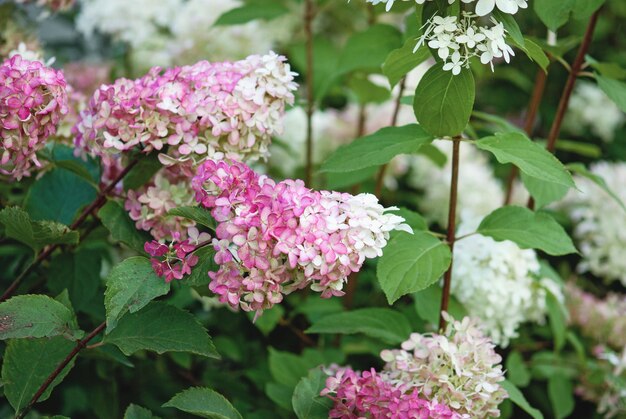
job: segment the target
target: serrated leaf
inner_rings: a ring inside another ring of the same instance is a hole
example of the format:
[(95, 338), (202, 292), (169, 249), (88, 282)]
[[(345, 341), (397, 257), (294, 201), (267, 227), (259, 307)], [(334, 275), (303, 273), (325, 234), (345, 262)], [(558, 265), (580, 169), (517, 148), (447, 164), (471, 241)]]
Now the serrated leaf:
[(505, 206), (494, 211), (485, 218), (478, 227), (478, 233), (491, 237), (497, 241), (509, 240), (515, 243), (522, 249), (539, 249), (551, 255), (563, 255), (577, 252), (571, 239), (562, 227), (549, 214), (542, 212), (534, 212), (526, 208), (514, 206)]
[(570, 379), (560, 374), (553, 374), (548, 379), (548, 396), (550, 400), (554, 414), (556, 419), (561, 419), (569, 417), (574, 410), (575, 406), (574, 391), (574, 387)]
[(241, 415), (225, 397), (211, 389), (204, 387), (192, 387), (176, 395), (161, 407), (171, 407), (200, 417), (212, 419), (242, 419)]
[(62, 303), (44, 295), (21, 295), (12, 298), (0, 304), (0, 340), (19, 338), (35, 338), (61, 336), (68, 338), (80, 338), (83, 334), (76, 323), (74, 313)]
[(406, 340), (411, 332), (411, 327), (406, 317), (401, 313), (392, 309), (382, 308), (366, 308), (345, 312), (328, 315), (314, 322), (312, 326), (304, 332), (309, 333), (323, 333), (352, 334), (361, 333), (371, 337), (377, 338), (389, 344), (398, 344)]
[(505, 380), (499, 383), (507, 392), (511, 401), (518, 406), (523, 410), (529, 414), (533, 419), (543, 419), (543, 414), (537, 409), (531, 407), (521, 391), (514, 385), (509, 381)]
[(220, 358), (207, 332), (194, 316), (187, 312), (171, 305), (160, 302), (152, 302), (141, 310), (135, 313), (128, 314), (120, 319), (116, 328), (106, 335), (102, 342), (116, 345), (125, 355), (130, 355), (140, 350), (149, 350), (161, 354), (167, 352), (188, 352), (212, 358)]
[(27, 212), (18, 207), (7, 207), (0, 211), (0, 223), (5, 225), (5, 229), (4, 234), (8, 237), (15, 239), (27, 245), (37, 252), (47, 245), (58, 244), (77, 244), (79, 239), (79, 233), (71, 230), (67, 226), (51, 221), (32, 221)]
[[(92, 183), (65, 169), (57, 168), (46, 173), (31, 186), (24, 202), (24, 208), (29, 214), (33, 220), (46, 220), (59, 222), (68, 225), (73, 221), (79, 210), (92, 202), (97, 197), (97, 192)], [(87, 172), (86, 176), (90, 176), (85, 167), (70, 161)]]
[(135, 404), (130, 404), (126, 410), (124, 414), (124, 419), (159, 419), (159, 417), (154, 415), (150, 410)]
[(173, 216), (177, 216), (192, 220), (199, 224), (208, 228), (214, 231), (217, 225), (217, 223), (211, 215), (210, 211), (204, 208), (197, 206), (186, 206), (171, 209), (168, 213), (168, 215)]
[(626, 83), (621, 81), (609, 78), (604, 76), (596, 75), (598, 85), (604, 92), (618, 107), (622, 112), (626, 112)]
[(292, 398), (292, 403), (293, 409), (298, 419), (328, 419), (329, 411), (333, 404), (329, 398), (320, 396), (320, 392), (325, 388), (325, 383), (328, 376), (319, 368), (311, 371), (307, 377), (303, 377), (295, 387)]
[(214, 26), (227, 25), (234, 25), (243, 24), (257, 19), (270, 20), (274, 19), (283, 15), (289, 11), (285, 6), (275, 2), (256, 2), (229, 10), (221, 15), (214, 24)]
[(386, 246), (377, 266), (377, 275), (379, 283), (385, 294), (389, 303), (392, 304), (404, 295), (425, 289), (437, 281), (450, 265), (451, 256), (449, 247), (431, 234), (421, 231), (415, 231), (414, 234), (399, 234), (392, 238)]
[(418, 123), (428, 132), (439, 137), (461, 135), (467, 126), (473, 109), (475, 97), (475, 84), (473, 76), (470, 70), (465, 68), (458, 75), (454, 75), (451, 71), (444, 71), (441, 64), (437, 64), (429, 69), (421, 80), (416, 89), (413, 106)]
[(402, 35), (394, 26), (383, 24), (376, 24), (371, 26), (364, 31), (353, 34), (348, 40), (340, 56), (337, 71), (340, 75), (356, 70), (368, 70), (380, 72), (382, 66), (390, 52), (402, 46)]
[(422, 145), (431, 143), (434, 138), (416, 124), (397, 127), (386, 127), (373, 134), (360, 138), (345, 146), (341, 147), (330, 156), (322, 165), (321, 170), (328, 172), (350, 172), (388, 163), (392, 158), (398, 155), (415, 153)]
[(114, 201), (110, 200), (99, 210), (98, 215), (104, 225), (109, 231), (114, 240), (122, 242), (134, 250), (141, 254), (145, 254), (144, 247), (145, 242), (151, 240), (151, 237), (146, 233), (142, 231), (141, 232), (136, 229), (135, 224), (129, 217), (127, 212), (123, 209), (121, 205)]
[[(56, 368), (67, 356), (76, 344), (59, 336), (54, 338), (22, 339), (10, 340), (4, 353), (2, 368), (2, 379), (4, 394), (15, 410), (19, 411), (26, 406), (41, 385)], [(55, 386), (59, 384), (74, 366), (75, 359), (74, 357), (46, 390), (39, 399), (40, 402), (48, 399)]]
[(575, 185), (570, 173), (566, 169), (560, 161), (544, 148), (532, 141), (522, 133), (514, 132), (509, 132), (505, 133), (498, 133), (493, 136), (483, 138), (475, 142), (476, 146), (481, 149), (492, 153), (500, 163), (511, 163), (517, 166), (520, 170), (528, 176), (533, 177), (540, 181), (551, 183), (567, 187), (574, 187)]
[(113, 268), (106, 279), (105, 303), (107, 324), (106, 333), (110, 333), (118, 324), (118, 320), (128, 312), (135, 313), (144, 307), (154, 299), (168, 293), (171, 285), (156, 275), (149, 260), (144, 257), (132, 257), (125, 260)]
[(385, 61), (382, 67), (383, 74), (388, 78), (391, 87), (393, 87), (412, 70), (432, 56), (431, 55), (427, 47), (423, 46), (413, 53), (416, 43), (415, 39), (407, 39), (402, 47), (390, 52)]

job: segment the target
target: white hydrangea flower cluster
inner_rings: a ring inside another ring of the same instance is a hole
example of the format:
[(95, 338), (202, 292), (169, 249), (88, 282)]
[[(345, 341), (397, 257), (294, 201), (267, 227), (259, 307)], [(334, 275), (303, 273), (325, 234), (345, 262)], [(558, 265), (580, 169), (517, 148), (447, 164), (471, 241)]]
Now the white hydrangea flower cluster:
[(581, 134), (585, 129), (589, 129), (591, 133), (597, 136), (606, 143), (614, 141), (615, 131), (625, 123), (626, 119), (624, 114), (615, 104), (596, 84), (584, 81), (578, 82), (574, 93), (571, 98), (565, 122), (566, 127), (571, 131), (577, 134)]
[[(487, 15), (497, 9), (508, 14), (516, 14), (519, 9), (528, 7), (527, 0), (460, 0), (464, 3), (476, 3), (474, 13), (468, 12), (462, 12), (461, 17), (433, 15), (422, 28), (423, 33), (415, 47), (415, 51), (425, 44), (435, 50), (444, 63), (443, 69), (456, 75), (460, 74), (463, 67), (469, 68), (471, 58), (478, 57), (483, 64), (489, 64), (494, 70), (494, 60), (502, 58), (509, 64), (511, 56), (515, 55), (513, 50), (506, 42), (507, 32), (504, 27), (503, 23), (491, 18), (492, 26), (481, 26), (478, 19)], [(365, 0), (369, 3), (376, 4), (385, 3), (388, 12), (396, 0)], [(423, 4), (428, 0), (414, 0), (418, 4)], [(453, 4), (456, 0), (448, 0), (448, 4)]]
[[(626, 231), (620, 227), (626, 225), (626, 213), (616, 201), (594, 182), (586, 178), (576, 177), (575, 181), (580, 191), (572, 190), (561, 204), (568, 212), (575, 224), (573, 236), (576, 240), (582, 256), (582, 260), (578, 267), (578, 271), (582, 273), (587, 272), (609, 281), (620, 280), (622, 284), (626, 285), (626, 258), (624, 258), (624, 249), (626, 249)], [(626, 202), (626, 162), (600, 162), (590, 167), (591, 172), (603, 178), (607, 184), (608, 188), (616, 194), (622, 202)]]
[[(549, 292), (562, 301), (562, 292), (555, 282), (547, 278), (540, 278), (540, 266), (535, 250), (522, 250), (514, 243), (509, 241), (497, 242), (491, 238), (476, 234), (458, 241), (455, 246), (455, 257), (453, 266), (452, 293), (465, 307), (471, 317), (479, 319), (484, 329), (497, 345), (506, 347), (511, 339), (518, 336), (518, 330), (521, 324), (528, 321), (540, 323), (544, 323), (546, 312), (546, 296)], [(474, 232), (479, 222), (465, 222), (460, 226), (458, 234), (462, 235)]]
[[(460, 158), (458, 200), (459, 204), (458, 219), (463, 220), (483, 217), (501, 206), (504, 201), (503, 185), (496, 177), (486, 154), (467, 143), (461, 143), (460, 150)], [(451, 157), (452, 150), (451, 143), (446, 141), (439, 141), (433, 144), (440, 149), (448, 158), (444, 167), (439, 167), (428, 158), (423, 156), (411, 156), (411, 174), (408, 179), (409, 185), (423, 191), (423, 196), (418, 203), (419, 208), (429, 221), (436, 222), (443, 227), (447, 224), (450, 183)], [(526, 203), (527, 195), (523, 187), (514, 188), (516, 194), (513, 198), (513, 202), (520, 203)]]

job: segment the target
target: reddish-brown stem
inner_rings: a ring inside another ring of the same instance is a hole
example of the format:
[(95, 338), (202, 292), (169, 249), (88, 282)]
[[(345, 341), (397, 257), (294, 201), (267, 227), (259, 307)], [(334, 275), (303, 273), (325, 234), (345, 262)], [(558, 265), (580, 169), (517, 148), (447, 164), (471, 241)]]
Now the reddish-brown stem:
[[(457, 136), (453, 138), (452, 166), (448, 218), (447, 236), (447, 241), (450, 247), (451, 254), (453, 255), (454, 251), (456, 223), (457, 196), (458, 190), (459, 164), (459, 160), (461, 136)], [(452, 274), (453, 264), (453, 256), (448, 270), (444, 273), (444, 284), (442, 294), (439, 324), (439, 329), (443, 331), (446, 327), (446, 321), (443, 316), (443, 312), (448, 310), (450, 294)]]
[[(547, 78), (547, 73), (540, 69), (537, 72), (533, 92), (528, 107), (524, 128), (527, 135), (532, 138), (533, 129), (537, 115), (544, 94)], [(512, 166), (508, 179), (507, 178), (506, 195), (504, 205), (508, 205), (511, 203), (513, 194), (515, 180), (520, 172), (517, 166)]]
[[(401, 106), (401, 102), (404, 91), (406, 78), (402, 80), (399, 86), (399, 90), (391, 120), (390, 126), (396, 126)], [(376, 180), (375, 190), (374, 194), (380, 198), (383, 188), (384, 182), (384, 178), (385, 174), (388, 164), (385, 164), (379, 169)]]
[(90, 341), (103, 331), (106, 326), (106, 322), (103, 322), (98, 326), (82, 340), (79, 340), (74, 348), (46, 379), (41, 385), (26, 407), (22, 411), (17, 413), (15, 419), (22, 419), (32, 408), (36, 404), (38, 400), (51, 384), (80, 351), (85, 348)]
[[(90, 214), (102, 207), (106, 202), (106, 197), (115, 187), (130, 171), (138, 162), (138, 159), (133, 159), (115, 179), (103, 189), (99, 193), (95, 200), (83, 210), (77, 219), (70, 225), (69, 229), (74, 230), (82, 224)], [(4, 301), (10, 297), (21, 283), (34, 268), (49, 257), (59, 246), (58, 244), (47, 246), (28, 267), (14, 280), (0, 298), (0, 302)]]
[[(565, 115), (567, 111), (573, 90), (577, 79), (584, 63), (585, 57), (589, 49), (598, 20), (601, 9), (598, 9), (591, 17), (581, 44), (578, 50), (577, 55), (573, 63), (567, 80), (559, 102), (556, 114), (549, 133), (546, 148), (550, 152), (554, 153)], [(527, 206), (532, 209), (534, 206), (534, 200), (530, 198)]]
[(313, 0), (305, 0), (304, 26), (306, 41), (306, 95), (307, 99), (306, 112), (306, 156), (305, 183), (310, 187), (312, 186), (313, 166), (313, 130), (312, 121), (314, 110), (314, 70), (313, 37), (312, 24), (315, 13)]

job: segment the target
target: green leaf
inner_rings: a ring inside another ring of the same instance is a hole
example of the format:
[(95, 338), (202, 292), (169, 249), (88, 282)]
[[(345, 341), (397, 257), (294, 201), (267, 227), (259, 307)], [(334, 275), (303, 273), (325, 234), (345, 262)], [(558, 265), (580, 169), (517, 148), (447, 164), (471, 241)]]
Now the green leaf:
[(626, 211), (626, 207), (625, 205), (617, 194), (609, 188), (605, 180), (600, 176), (588, 170), (583, 164), (579, 163), (571, 163), (566, 166), (571, 171), (592, 181), (608, 194), (624, 211)]
[(357, 73), (350, 77), (347, 85), (356, 97), (358, 103), (363, 105), (369, 103), (382, 103), (388, 100), (391, 96), (391, 92), (385, 87), (380, 86), (370, 81), (364, 74)]
[(161, 354), (165, 352), (188, 352), (212, 358), (220, 358), (209, 336), (203, 326), (189, 313), (173, 306), (160, 302), (152, 302), (140, 311), (123, 316), (114, 330), (104, 337), (103, 342), (116, 345), (125, 355), (130, 355), (139, 350), (149, 350)]
[(459, 75), (453, 75), (451, 71), (444, 71), (441, 65), (435, 65), (426, 72), (416, 89), (413, 107), (418, 122), (428, 132), (436, 136), (454, 136), (462, 134), (468, 124), (474, 104), (475, 96), (475, 83), (471, 70), (464, 68)]
[(622, 112), (626, 112), (626, 83), (621, 81), (598, 75), (595, 76), (598, 82), (598, 85), (604, 92), (619, 108)]
[(132, 257), (116, 265), (109, 274), (106, 281), (105, 301), (107, 329), (105, 333), (110, 333), (117, 325), (120, 318), (128, 312), (136, 313), (157, 297), (167, 294), (170, 289), (170, 284), (156, 275), (149, 260), (144, 257)]
[(98, 179), (94, 179), (93, 175), (86, 166), (85, 164), (82, 164), (75, 160), (61, 160), (54, 162), (55, 166), (59, 168), (70, 172), (78, 176), (89, 183), (95, 189), (97, 189), (97, 185), (96, 183)]
[(481, 149), (492, 153), (500, 163), (511, 163), (515, 165), (524, 173), (541, 181), (569, 187), (575, 187), (571, 174), (566, 169), (560, 161), (544, 148), (532, 141), (522, 133), (512, 132), (506, 133), (498, 133), (493, 136), (483, 138), (475, 142), (476, 146)]
[[(341, 53), (335, 44), (327, 39), (322, 37), (314, 37), (313, 48), (313, 88), (316, 101), (320, 101), (325, 95), (331, 85), (337, 78), (337, 66)], [(299, 71), (305, 78), (307, 65), (306, 60), (306, 48), (304, 43), (297, 43), (290, 48), (290, 60)]]
[[(287, 352), (278, 351), (269, 347), (269, 355), (268, 359), (269, 367), (272, 377), (278, 384), (286, 386), (291, 392), (303, 376), (306, 376), (308, 370), (320, 364), (316, 362), (312, 362), (304, 357)], [(291, 397), (291, 393), (288, 395)]]
[(383, 24), (374, 24), (364, 31), (352, 35), (348, 40), (340, 56), (337, 71), (340, 75), (356, 70), (371, 70), (376, 72), (380, 72), (382, 66), (390, 52), (402, 46), (402, 35), (394, 26)]
[(274, 19), (283, 15), (289, 11), (286, 7), (276, 2), (254, 2), (228, 11), (221, 15), (214, 24), (214, 26), (243, 24), (257, 19), (270, 20)]
[(619, 64), (610, 62), (599, 62), (589, 56), (586, 56), (586, 61), (596, 70), (603, 76), (613, 79), (622, 80), (626, 80), (626, 69), (622, 68)]
[(158, 153), (155, 152), (141, 157), (137, 163), (123, 179), (123, 186), (125, 191), (138, 189), (150, 181), (155, 174), (163, 167), (162, 163), (158, 160)]
[(566, 339), (567, 325), (567, 316), (561, 304), (552, 293), (547, 292), (546, 300), (551, 329), (554, 337), (555, 348), (558, 352), (563, 348)]
[(377, 277), (389, 303), (392, 304), (404, 295), (425, 289), (437, 281), (450, 265), (451, 256), (449, 247), (434, 236), (426, 232), (417, 231), (412, 234), (399, 234), (391, 239), (377, 265)]
[(168, 215), (173, 216), (177, 216), (192, 220), (199, 224), (208, 228), (214, 232), (217, 225), (217, 223), (211, 215), (210, 211), (204, 208), (197, 206), (194, 207), (190, 206), (180, 207), (172, 209), (168, 212)]
[(124, 419), (160, 419), (154, 415), (150, 410), (135, 404), (130, 404), (126, 410), (124, 415)]
[[(256, 327), (263, 335), (268, 336), (275, 328), (279, 323), (281, 318), (284, 316), (285, 312), (284, 308), (280, 305), (276, 305), (271, 308), (263, 311), (263, 316), (261, 316), (253, 322)], [(257, 313), (254, 312), (247, 312), (248, 317), (252, 322)]]
[(15, 239), (27, 245), (37, 252), (47, 245), (56, 244), (77, 244), (79, 239), (79, 233), (71, 230), (67, 226), (51, 221), (32, 221), (27, 213), (19, 207), (7, 207), (0, 211), (0, 223), (4, 224), (5, 228), (4, 234), (8, 237)]
[(265, 386), (265, 392), (269, 399), (282, 408), (288, 411), (292, 408), (291, 400), (293, 393), (293, 387), (286, 386), (286, 385), (273, 382), (268, 382)]
[(517, 22), (511, 14), (505, 13), (496, 8), (493, 12), (493, 16), (497, 21), (502, 23), (509, 36), (520, 48), (525, 49), (525, 40)]
[(534, 5), (535, 11), (544, 24), (551, 30), (556, 32), (559, 28), (567, 23), (570, 18), (570, 14), (574, 13), (574, 18), (581, 19), (588, 17), (594, 12), (603, 4), (605, 0), (535, 0)]
[(500, 384), (508, 393), (511, 401), (518, 406), (523, 410), (529, 414), (533, 419), (543, 419), (543, 415), (539, 410), (532, 407), (530, 405), (520, 390), (508, 380), (503, 380)]
[(528, 38), (524, 38), (525, 40), (523, 49), (529, 59), (536, 63), (545, 73), (550, 64), (550, 60), (542, 48), (542, 47), (537, 44)]
[(478, 228), (478, 233), (491, 237), (497, 241), (511, 240), (523, 249), (533, 248), (541, 250), (551, 255), (563, 255), (577, 252), (570, 238), (564, 230), (551, 216), (544, 212), (534, 212), (526, 208), (514, 206), (505, 206), (494, 211), (483, 220)]
[(554, 414), (556, 419), (562, 419), (570, 416), (570, 415), (575, 409), (574, 388), (572, 382), (570, 379), (560, 374), (553, 374), (548, 379), (548, 394)]
[(538, 178), (530, 176), (522, 172), (521, 177), (523, 183), (527, 190), (535, 201), (535, 208), (541, 208), (551, 203), (562, 199), (568, 192), (570, 188), (559, 184), (544, 181)]
[(219, 266), (214, 261), (214, 257), (216, 252), (211, 244), (200, 248), (192, 253), (199, 258), (198, 264), (192, 268), (191, 274), (187, 277), (184, 278), (184, 283), (193, 286), (207, 286), (211, 280), (207, 272), (216, 272), (219, 270)]
[(146, 232), (139, 231), (135, 228), (135, 224), (128, 215), (121, 205), (114, 201), (110, 200), (99, 210), (98, 215), (104, 225), (109, 231), (113, 239), (123, 243), (139, 253), (145, 254), (144, 247), (145, 242), (152, 239)]
[[(31, 186), (24, 202), (24, 208), (30, 215), (33, 220), (47, 220), (59, 222), (68, 225), (72, 222), (80, 209), (89, 204), (96, 198), (97, 194), (96, 190), (90, 182), (67, 170), (58, 168), (46, 173)], [(78, 165), (85, 170), (83, 166)]]
[(345, 146), (338, 148), (322, 165), (321, 170), (328, 172), (350, 172), (387, 163), (394, 157), (400, 154), (409, 154), (414, 153), (423, 145), (431, 142), (434, 138), (425, 132), (421, 127), (415, 124), (398, 127), (386, 127), (373, 134), (360, 138)]
[(420, 47), (417, 51), (413, 52), (416, 43), (415, 39), (407, 39), (402, 47), (391, 52), (387, 57), (382, 67), (383, 74), (388, 78), (391, 87), (393, 87), (412, 70), (432, 56), (431, 55), (429, 49), (425, 46)]
[(102, 257), (100, 251), (82, 248), (74, 252), (66, 252), (54, 257), (50, 262), (48, 279), (46, 283), (47, 287), (54, 293), (59, 293), (66, 289), (73, 304), (77, 311), (88, 310), (90, 305), (97, 293), (101, 280), (100, 276)]
[(399, 312), (391, 309), (383, 308), (366, 308), (345, 312), (328, 315), (314, 322), (312, 326), (305, 333), (326, 333), (349, 334), (362, 333), (371, 337), (380, 339), (385, 342), (391, 344), (398, 344), (406, 340), (411, 332), (411, 327), (406, 317)]
[(68, 338), (80, 338), (84, 333), (78, 329), (72, 310), (60, 302), (43, 295), (20, 295), (12, 298), (0, 304), (0, 340), (16, 338), (35, 338), (61, 336)]
[(200, 417), (212, 419), (242, 419), (241, 415), (225, 397), (211, 389), (204, 387), (191, 387), (179, 393), (161, 407), (171, 407)]
[(510, 382), (515, 385), (519, 387), (526, 387), (530, 383), (531, 377), (530, 373), (520, 353), (516, 351), (512, 351), (508, 356), (506, 362), (507, 377)]
[[(423, 216), (418, 213), (403, 207), (389, 211), (389, 212), (404, 218), (406, 224), (408, 225), (415, 231), (421, 230), (426, 231), (428, 228), (427, 223)], [(402, 234), (399, 231), (398, 234)]]
[[(437, 325), (439, 320), (442, 295), (442, 288), (437, 284), (433, 284), (427, 288), (413, 294), (414, 306), (419, 317), (433, 325)], [(448, 311), (453, 318), (457, 319), (461, 319), (467, 315), (467, 312), (461, 303), (452, 295), (450, 295), (449, 300)]]
[(293, 410), (299, 419), (324, 419), (328, 418), (329, 411), (333, 403), (329, 398), (320, 396), (320, 392), (325, 388), (325, 382), (328, 377), (321, 369), (316, 369), (311, 371), (307, 377), (302, 378), (295, 388), (292, 399)]
[[(2, 379), (4, 395), (16, 411), (23, 409), (35, 394), (41, 385), (74, 348), (75, 343), (59, 337), (51, 338), (9, 340), (4, 354), (2, 368)], [(74, 366), (75, 358), (73, 358), (41, 396), (39, 402), (47, 400), (53, 390), (65, 377)]]

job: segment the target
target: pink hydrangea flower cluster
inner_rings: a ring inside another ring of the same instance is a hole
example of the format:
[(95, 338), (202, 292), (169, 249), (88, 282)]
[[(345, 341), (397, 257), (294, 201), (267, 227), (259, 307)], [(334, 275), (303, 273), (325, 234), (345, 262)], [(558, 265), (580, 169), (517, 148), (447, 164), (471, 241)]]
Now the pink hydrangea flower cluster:
[(349, 368), (341, 368), (332, 376), (327, 379), (326, 386), (320, 394), (333, 400), (334, 404), (329, 413), (329, 418), (356, 419), (364, 418), (417, 419), (438, 419), (459, 418), (460, 416), (445, 405), (437, 402), (423, 399), (416, 388), (411, 389), (408, 385), (395, 385), (388, 380), (385, 372), (377, 373), (374, 369), (362, 372), (356, 372)]
[(68, 100), (66, 90), (66, 83), (62, 72), (46, 67), (42, 62), (25, 60), (18, 54), (0, 64), (0, 173), (12, 176), (17, 179), (30, 175), (31, 165), (40, 166), (35, 154), (44, 147), (46, 139), (55, 134), (61, 117), (68, 113)]
[(310, 190), (299, 180), (287, 180), (277, 183), (266, 176), (257, 174), (243, 163), (209, 160), (200, 166), (192, 182), (197, 201), (210, 210), (218, 224), (214, 246), (217, 252), (214, 260), (220, 267), (219, 272), (210, 272), (210, 289), (233, 307), (259, 313), (282, 301), (283, 295), (308, 286), (326, 298), (343, 294), (342, 289), (350, 273), (358, 271), (366, 259), (380, 256), (392, 230), (401, 229), (411, 231), (401, 217), (386, 213), (387, 209), (379, 205), (376, 197), (369, 194), (352, 195), (343, 193)]
[(594, 339), (598, 342), (607, 344), (616, 349), (620, 349), (626, 347), (626, 299), (623, 294), (609, 293), (603, 300), (592, 294), (586, 292), (569, 282), (565, 288), (566, 303), (570, 316), (570, 322), (580, 328), (583, 334)]
[(194, 226), (196, 222), (181, 217), (169, 216), (168, 212), (176, 207), (192, 206), (196, 204), (191, 186), (191, 177), (183, 171), (181, 166), (162, 167), (149, 183), (136, 190), (128, 190), (124, 208), (129, 212), (130, 218), (136, 222), (137, 229), (149, 231), (156, 240), (171, 240), (178, 234), (180, 239), (186, 239), (186, 229)]
[(500, 357), (494, 350), (495, 345), (478, 328), (474, 322), (467, 317), (460, 321), (455, 321), (446, 314), (449, 324), (444, 335), (413, 333), (409, 339), (401, 345), (402, 349), (396, 350), (386, 350), (381, 353), (381, 358), (387, 363), (384, 369), (388, 381), (397, 386), (407, 385), (412, 389), (417, 389), (422, 396), (430, 400), (436, 400), (448, 406), (464, 418), (484, 418), (500, 416), (499, 405), (508, 395), (499, 383), (505, 379)]
[(166, 282), (170, 282), (175, 279), (180, 280), (186, 275), (191, 274), (191, 268), (197, 264), (200, 259), (192, 253), (199, 247), (208, 244), (211, 236), (207, 233), (200, 233), (196, 227), (190, 227), (186, 233), (187, 239), (181, 240), (180, 236), (176, 233), (172, 243), (165, 244), (155, 240), (145, 243), (144, 249), (148, 254), (152, 256), (151, 261), (153, 269), (157, 275), (165, 278)]
[(220, 158), (224, 156), (236, 160), (265, 158), (272, 135), (279, 133), (281, 129), (280, 121), (286, 103), (293, 103), (293, 92), (297, 86), (293, 81), (294, 75), (284, 57), (270, 53), (263, 56), (255, 55), (241, 61), (214, 63), (202, 61), (190, 66), (178, 67), (165, 70), (155, 67), (146, 75), (136, 80), (118, 79), (114, 84), (101, 86), (94, 94), (75, 128), (77, 147), (89, 149), (93, 154), (100, 155), (106, 151), (121, 152), (138, 147), (147, 152), (167, 149), (167, 154), (161, 154), (163, 164), (172, 164), (178, 161), (192, 160), (197, 163), (207, 158)]

